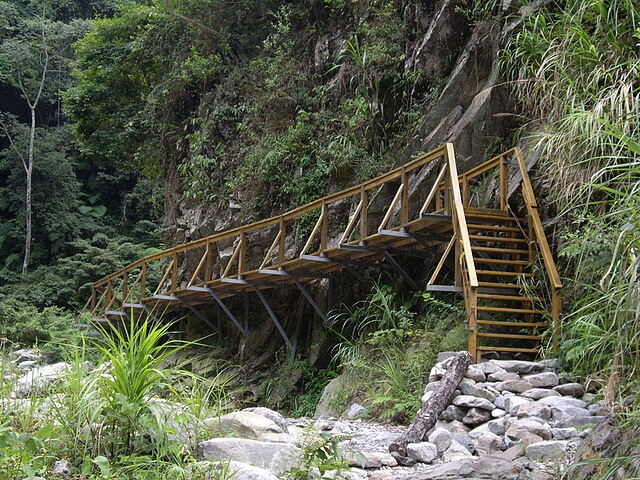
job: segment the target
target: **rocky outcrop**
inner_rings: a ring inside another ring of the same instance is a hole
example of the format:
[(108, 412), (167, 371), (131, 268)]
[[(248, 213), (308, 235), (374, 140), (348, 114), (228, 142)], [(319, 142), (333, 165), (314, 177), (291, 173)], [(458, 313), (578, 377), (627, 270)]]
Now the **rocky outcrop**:
[[(607, 414), (604, 403), (595, 401), (593, 394), (585, 394), (581, 384), (565, 382), (556, 370), (554, 362), (505, 361), (491, 360), (468, 368), (448, 407), (422, 441), (407, 444), (406, 457), (388, 453), (389, 446), (407, 427), (368, 423), (361, 420), (331, 418), (286, 420), (277, 413), (263, 408), (247, 410), (209, 420), (207, 424), (223, 426), (226, 434), (237, 438), (213, 438), (200, 444), (198, 454), (204, 460), (230, 461), (235, 465), (252, 465), (269, 475), (282, 476), (287, 469), (300, 464), (304, 450), (310, 448), (304, 435), (310, 421), (315, 429), (340, 439), (339, 448), (351, 468), (345, 477), (350, 479), (403, 480), (439, 480), (459, 478), (521, 480), (548, 480), (579, 451), (583, 451), (585, 438), (589, 438), (589, 448), (602, 450), (620, 435)], [(431, 371), (425, 393), (433, 392), (447, 368), (441, 361)], [(589, 435), (595, 426), (598, 435)]]

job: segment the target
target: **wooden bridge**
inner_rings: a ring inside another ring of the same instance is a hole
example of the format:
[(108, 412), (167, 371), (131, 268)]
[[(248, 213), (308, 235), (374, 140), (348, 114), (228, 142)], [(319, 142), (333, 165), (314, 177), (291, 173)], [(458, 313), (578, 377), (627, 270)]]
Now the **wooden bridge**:
[[(213, 328), (217, 328), (198, 307), (213, 303), (244, 336), (249, 334), (248, 317), (242, 323), (229, 308), (227, 299), (244, 294), (257, 295), (291, 352), (296, 348), (264, 296), (264, 289), (284, 287), (298, 289), (320, 317), (325, 318), (325, 313), (307, 289), (309, 282), (345, 268), (361, 279), (361, 268), (382, 263), (396, 271), (415, 289), (420, 288), (398, 261), (400, 255), (440, 259), (433, 263), (426, 289), (459, 292), (464, 296), (468, 326), (468, 348), (478, 362), (485, 351), (539, 353), (547, 337), (555, 344), (560, 329), (561, 283), (538, 213), (536, 201), (521, 150), (514, 148), (462, 174), (458, 174), (453, 145), (446, 145), (368, 182), (328, 196), (278, 216), (216, 234), (145, 257), (95, 282), (85, 309), (91, 312), (91, 322), (111, 323), (120, 321), (134, 311), (153, 317), (172, 311), (188, 309)], [(443, 275), (443, 267), (448, 261), (454, 265), (455, 277)], [(507, 199), (522, 207), (514, 213)], [(510, 186), (509, 179), (521, 179)]]

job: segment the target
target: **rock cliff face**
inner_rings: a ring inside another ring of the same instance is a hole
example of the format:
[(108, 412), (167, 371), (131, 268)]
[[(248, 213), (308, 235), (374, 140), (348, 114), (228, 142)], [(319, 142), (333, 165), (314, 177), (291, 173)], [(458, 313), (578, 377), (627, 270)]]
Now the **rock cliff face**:
[[(253, 189), (219, 194), (217, 202), (182, 201), (172, 206), (168, 216), (173, 243), (180, 243), (296, 207), (312, 197), (308, 195), (286, 195), (278, 190), (290, 179), (252, 158), (256, 154), (274, 154), (273, 161), (294, 169), (292, 181), (300, 183), (308, 180), (308, 170), (332, 157), (320, 183), (323, 188), (313, 193), (315, 197), (381, 173), (389, 167), (403, 163), (446, 142), (454, 142), (462, 171), (511, 146), (514, 108), (507, 89), (502, 82), (496, 58), (501, 39), (513, 29), (513, 25), (501, 22), (503, 10), (489, 20), (477, 20), (467, 3), (459, 0), (384, 2), (363, 2), (358, 8), (351, 2), (324, 2), (313, 0), (305, 8), (288, 14), (301, 17), (277, 20), (290, 23), (271, 25), (272, 34), (243, 61), (274, 70), (276, 79), (267, 79), (244, 67), (234, 67), (217, 90), (202, 96), (199, 112), (203, 125), (200, 132), (208, 142), (221, 142), (229, 158), (217, 173), (242, 187), (242, 181), (251, 180)], [(312, 128), (294, 141), (296, 149), (278, 157), (277, 151), (300, 124), (300, 112), (323, 116), (328, 125), (321, 129)], [(286, 56), (286, 44), (293, 47), (299, 78), (289, 78), (292, 72), (277, 70), (293, 66), (279, 61), (278, 55)], [(253, 75), (261, 95), (239, 83), (236, 75)], [(234, 104), (240, 108), (247, 100), (254, 105), (222, 121), (218, 118)], [(267, 45), (276, 40), (281, 43), (275, 56)], [(265, 170), (262, 175), (244, 170), (247, 165)], [(295, 155), (309, 157), (307, 163), (295, 161)], [(338, 143), (356, 150), (335, 149)], [(356, 157), (347, 161), (339, 157), (350, 154)], [(333, 9), (327, 6), (334, 3), (345, 6)], [(252, 129), (250, 135), (241, 129)]]
[[(216, 174), (234, 190), (217, 189), (214, 202), (182, 201), (168, 217), (174, 245), (280, 213), (310, 200), (382, 173), (446, 142), (454, 143), (461, 172), (512, 146), (513, 104), (502, 81), (496, 57), (502, 37), (514, 28), (501, 20), (509, 7), (498, 8), (490, 20), (481, 20), (467, 3), (459, 0), (383, 2), (331, 2), (314, 0), (293, 11), (285, 5), (275, 10), (270, 36), (223, 79), (219, 88), (201, 97), (199, 134), (204, 141), (219, 146), (230, 157)], [(295, 312), (302, 311), (305, 321), (298, 340), (301, 345), (317, 345), (312, 361), (322, 365), (328, 361), (326, 335), (302, 300), (286, 292), (274, 292), (271, 303), (286, 330), (295, 330)], [(231, 328), (226, 334), (238, 354), (268, 362), (279, 345), (279, 334), (262, 308), (253, 309), (251, 322), (259, 327), (245, 340)], [(367, 288), (338, 275), (335, 304), (354, 302)], [(321, 299), (327, 296), (326, 281), (311, 286), (313, 295)], [(254, 90), (245, 84), (254, 81)]]

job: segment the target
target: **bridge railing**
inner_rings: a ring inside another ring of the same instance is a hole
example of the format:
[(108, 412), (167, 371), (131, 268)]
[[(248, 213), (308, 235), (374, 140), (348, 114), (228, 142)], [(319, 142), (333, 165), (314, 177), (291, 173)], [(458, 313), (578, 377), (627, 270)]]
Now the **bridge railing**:
[[(404, 229), (416, 222), (424, 222), (425, 214), (452, 215), (456, 224), (456, 234), (462, 241), (467, 263), (472, 260), (464, 218), (452, 144), (447, 144), (402, 166), (364, 183), (330, 195), (280, 215), (200, 239), (142, 258), (94, 283), (87, 307), (96, 315), (120, 314), (129, 305), (142, 305), (151, 303), (154, 299), (175, 297), (176, 292), (216, 285), (221, 296), (230, 295), (220, 285), (242, 282), (244, 278), (261, 271), (282, 269), (303, 258), (322, 257), (328, 250), (345, 245), (364, 245), (376, 235), (402, 235)], [(431, 181), (433, 187), (426, 196), (421, 184)], [(437, 186), (442, 180), (449, 186), (442, 190)], [(432, 179), (440, 164), (442, 169), (437, 177)], [(473, 264), (467, 266), (467, 271), (474, 272)]]

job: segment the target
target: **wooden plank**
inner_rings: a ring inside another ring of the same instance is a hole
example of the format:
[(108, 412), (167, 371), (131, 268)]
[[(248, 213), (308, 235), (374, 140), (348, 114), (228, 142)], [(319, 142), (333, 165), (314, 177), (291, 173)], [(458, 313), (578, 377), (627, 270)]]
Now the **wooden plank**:
[(477, 311), (498, 312), (506, 313), (529, 314), (544, 314), (548, 312), (541, 310), (534, 309), (514, 308), (504, 307), (486, 306), (479, 306)]
[(529, 340), (540, 341), (543, 337), (540, 335), (515, 334), (493, 333), (488, 333), (480, 332), (476, 334), (480, 338), (486, 338), (509, 339), (516, 339)]
[(526, 322), (510, 321), (506, 321), (488, 320), (478, 319), (478, 325), (497, 326), (511, 327), (518, 328), (543, 328), (549, 326), (548, 322)]

